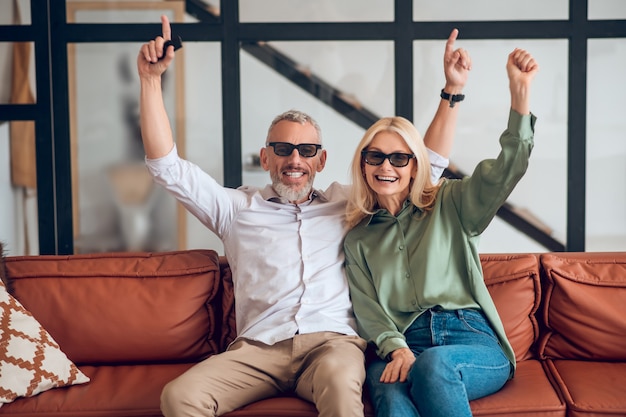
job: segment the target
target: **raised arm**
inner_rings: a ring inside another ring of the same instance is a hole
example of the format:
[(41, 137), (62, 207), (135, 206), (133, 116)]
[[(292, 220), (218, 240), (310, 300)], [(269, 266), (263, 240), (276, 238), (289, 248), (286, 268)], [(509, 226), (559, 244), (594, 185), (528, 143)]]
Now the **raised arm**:
[[(451, 102), (442, 98), (433, 120), (424, 135), (424, 141), (427, 147), (445, 158), (449, 157), (453, 145), (454, 137), (456, 132), (457, 120), (460, 103), (456, 103), (451, 107)], [(443, 89), (446, 94), (455, 95), (463, 94), (463, 89), (467, 81), (469, 71), (471, 70), (471, 60), (467, 51), (461, 48), (454, 49), (454, 44), (459, 33), (458, 29), (453, 29), (446, 43), (443, 62), (446, 81), (445, 85)]]
[(517, 48), (509, 54), (506, 67), (509, 80), (509, 84), (511, 99), (511, 108), (519, 113), (523, 115), (529, 114), (530, 85), (540, 67), (530, 53), (522, 49)]
[(529, 103), (531, 85), (539, 67), (532, 55), (521, 49), (516, 49), (508, 55), (506, 66), (511, 98), (511, 105), (507, 126), (499, 138), (501, 150), (496, 159), (485, 159), (476, 166), (472, 175), (450, 185), (452, 198), (458, 201), (453, 205), (459, 208), (459, 217), (465, 231), (471, 235), (479, 235), (485, 230), (527, 170), (530, 155), (534, 145), (534, 136), (535, 116), (530, 112)]
[(174, 145), (173, 135), (163, 100), (161, 79), (162, 75), (174, 59), (174, 47), (167, 47), (167, 51), (163, 50), (165, 42), (171, 39), (171, 28), (167, 16), (162, 16), (162, 36), (159, 36), (142, 46), (138, 55), (137, 62), (141, 90), (140, 95), (140, 118), (142, 138), (146, 155), (149, 159), (159, 158), (170, 152)]

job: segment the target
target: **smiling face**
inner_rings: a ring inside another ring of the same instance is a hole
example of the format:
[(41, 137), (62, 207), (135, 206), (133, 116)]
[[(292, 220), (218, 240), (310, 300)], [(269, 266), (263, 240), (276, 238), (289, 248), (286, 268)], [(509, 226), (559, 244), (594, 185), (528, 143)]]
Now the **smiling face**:
[[(315, 156), (307, 158), (300, 155), (296, 148), (287, 156), (277, 156), (272, 147), (263, 147), (260, 152), (262, 168), (270, 172), (273, 187), (277, 194), (293, 203), (300, 203), (307, 200), (312, 189), (315, 176), (317, 172), (321, 172), (325, 165), (327, 152), (323, 149), (319, 150)], [(267, 142), (286, 142), (296, 145), (306, 143), (319, 145), (320, 141), (317, 131), (311, 123), (302, 123), (283, 120), (274, 125), (268, 135)]]
[[(411, 158), (407, 166), (401, 167), (392, 166), (388, 158), (385, 158), (382, 164), (376, 166), (367, 164), (362, 158), (362, 167), (366, 182), (375, 193), (379, 205), (393, 214), (397, 214), (409, 195), (411, 180), (416, 174), (417, 170), (417, 164), (415, 158)], [(366, 150), (371, 151), (377, 151), (386, 154), (399, 153), (412, 154), (412, 151), (400, 135), (394, 132), (382, 131), (375, 135)]]

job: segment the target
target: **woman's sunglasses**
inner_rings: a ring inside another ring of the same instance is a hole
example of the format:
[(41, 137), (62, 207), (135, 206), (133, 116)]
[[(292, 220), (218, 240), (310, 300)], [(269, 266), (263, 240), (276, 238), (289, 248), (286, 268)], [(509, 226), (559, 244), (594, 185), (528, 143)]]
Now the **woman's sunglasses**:
[(387, 154), (377, 151), (373, 151), (363, 150), (361, 153), (363, 159), (366, 163), (370, 165), (377, 166), (383, 164), (384, 160), (388, 159), (391, 165), (395, 167), (403, 167), (407, 166), (411, 159), (415, 157), (413, 154), (401, 153), (396, 152), (396, 153)]

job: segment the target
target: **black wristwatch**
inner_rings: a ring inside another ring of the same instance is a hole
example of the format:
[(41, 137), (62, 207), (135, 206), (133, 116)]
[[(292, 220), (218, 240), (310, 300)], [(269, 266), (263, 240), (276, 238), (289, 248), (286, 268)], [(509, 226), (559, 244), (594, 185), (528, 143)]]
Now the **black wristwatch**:
[(450, 104), (449, 105), (450, 107), (454, 107), (455, 103), (458, 102), (463, 101), (465, 97), (466, 96), (462, 94), (452, 95), (450, 94), (445, 92), (443, 88), (441, 91), (440, 97), (445, 100), (448, 100)]

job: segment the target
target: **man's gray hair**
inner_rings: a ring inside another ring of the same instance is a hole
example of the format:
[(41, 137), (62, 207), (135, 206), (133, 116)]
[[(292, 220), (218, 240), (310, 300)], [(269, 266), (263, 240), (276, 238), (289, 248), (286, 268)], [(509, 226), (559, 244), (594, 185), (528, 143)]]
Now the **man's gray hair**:
[(322, 136), (321, 129), (317, 122), (308, 114), (294, 109), (292, 109), (287, 111), (280, 114), (274, 118), (268, 130), (266, 142), (269, 141), (269, 137), (271, 132), (275, 125), (281, 121), (285, 120), (302, 124), (310, 123), (316, 130), (320, 145), (322, 142)]

